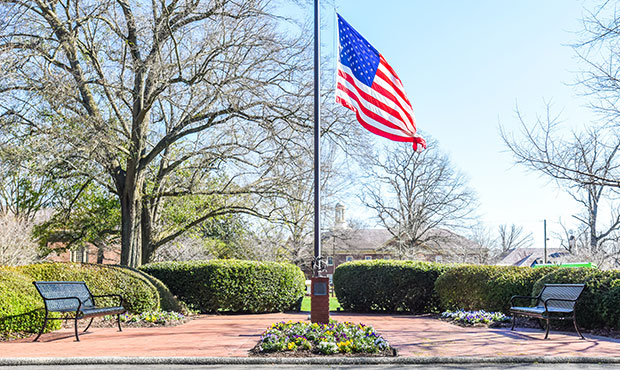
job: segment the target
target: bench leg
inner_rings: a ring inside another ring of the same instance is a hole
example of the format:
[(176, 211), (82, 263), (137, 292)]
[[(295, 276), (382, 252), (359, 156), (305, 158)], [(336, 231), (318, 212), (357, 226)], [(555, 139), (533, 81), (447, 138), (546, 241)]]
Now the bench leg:
[(516, 316), (514, 313), (512, 317), (512, 322), (511, 331), (513, 331), (515, 327), (516, 317)]
[(38, 340), (44, 331), (46, 327), (47, 321), (48, 321), (47, 312), (46, 314), (43, 325), (37, 336), (34, 340), (33, 342), (39, 341)]
[(546, 330), (544, 339), (548, 339), (549, 332), (550, 326), (549, 320), (547, 317), (546, 322)]
[(573, 315), (573, 320), (574, 326), (577, 332), (583, 341), (584, 339), (585, 341), (585, 338), (580, 331), (576, 323), (576, 317), (574, 313)]
[(120, 323), (120, 314), (117, 314), (117, 322), (119, 330), (119, 331), (123, 331), (122, 330)]
[(90, 327), (94, 319), (94, 317), (92, 317), (89, 323), (86, 328), (83, 332), (86, 332)]
[(76, 340), (77, 341), (79, 342), (80, 341), (78, 333), (78, 319), (77, 314), (74, 321), (74, 324)]

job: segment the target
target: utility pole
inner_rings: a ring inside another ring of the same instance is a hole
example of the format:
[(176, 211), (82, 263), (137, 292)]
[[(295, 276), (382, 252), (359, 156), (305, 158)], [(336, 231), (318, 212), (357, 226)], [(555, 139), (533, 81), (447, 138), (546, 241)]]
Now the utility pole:
[(544, 219), (544, 250), (543, 263), (546, 264), (547, 264), (547, 224), (546, 219)]

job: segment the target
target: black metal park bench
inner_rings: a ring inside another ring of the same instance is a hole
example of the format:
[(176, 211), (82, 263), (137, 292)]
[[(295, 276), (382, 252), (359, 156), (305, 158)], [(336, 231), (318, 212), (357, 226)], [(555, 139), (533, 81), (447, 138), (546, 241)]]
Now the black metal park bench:
[[(117, 294), (97, 295), (93, 295), (87, 287), (85, 282), (75, 281), (35, 281), (33, 283), (44, 301), (45, 307), (45, 317), (43, 325), (40, 331), (34, 341), (37, 341), (45, 329), (48, 320), (75, 320), (75, 332), (76, 340), (79, 341), (78, 328), (78, 319), (91, 318), (89, 323), (84, 332), (88, 330), (95, 317), (109, 315), (117, 315), (117, 322), (119, 331), (122, 331), (120, 323), (120, 315), (126, 311), (123, 305), (123, 300), (122, 296)], [(119, 299), (118, 306), (108, 307), (98, 307), (95, 303), (95, 298), (102, 298), (105, 297), (115, 297)], [(50, 312), (58, 312), (64, 314), (61, 318), (50, 317)]]
[[(575, 328), (581, 339), (585, 339), (579, 330), (576, 322), (575, 305), (581, 294), (585, 286), (584, 284), (545, 284), (539, 295), (535, 297), (531, 296), (513, 296), (510, 301), (511, 307), (509, 312), (513, 315), (511, 331), (515, 329), (515, 316), (523, 316), (535, 318), (546, 321), (546, 326), (545, 339), (547, 339), (549, 334), (549, 319), (563, 320), (572, 319)], [(523, 299), (536, 300), (536, 305), (532, 307), (513, 306), (516, 299)]]

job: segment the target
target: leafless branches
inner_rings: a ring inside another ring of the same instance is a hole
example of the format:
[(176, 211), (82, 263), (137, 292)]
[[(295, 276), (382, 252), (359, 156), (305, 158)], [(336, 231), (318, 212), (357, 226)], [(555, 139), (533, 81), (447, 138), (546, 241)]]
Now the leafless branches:
[(453, 168), (447, 156), (439, 151), (436, 142), (429, 142), (428, 149), (418, 154), (409, 146), (404, 145), (392, 148), (386, 147), (377, 154), (364, 158), (370, 171), (360, 200), (367, 206), (375, 210), (382, 225), (388, 229), (397, 242), (399, 251), (403, 256), (412, 255), (420, 248), (432, 248), (450, 233), (432, 232), (441, 229), (457, 229), (465, 226), (472, 216), (476, 201), (475, 195), (467, 186), (465, 177)]

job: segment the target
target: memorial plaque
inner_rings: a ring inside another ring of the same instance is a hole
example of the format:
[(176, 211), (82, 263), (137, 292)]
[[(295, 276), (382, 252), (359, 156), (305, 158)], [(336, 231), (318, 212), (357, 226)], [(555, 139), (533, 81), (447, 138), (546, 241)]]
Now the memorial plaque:
[(315, 281), (314, 284), (313, 289), (314, 287), (314, 295), (317, 296), (324, 296), (328, 294), (327, 283), (325, 282), (319, 281)]

